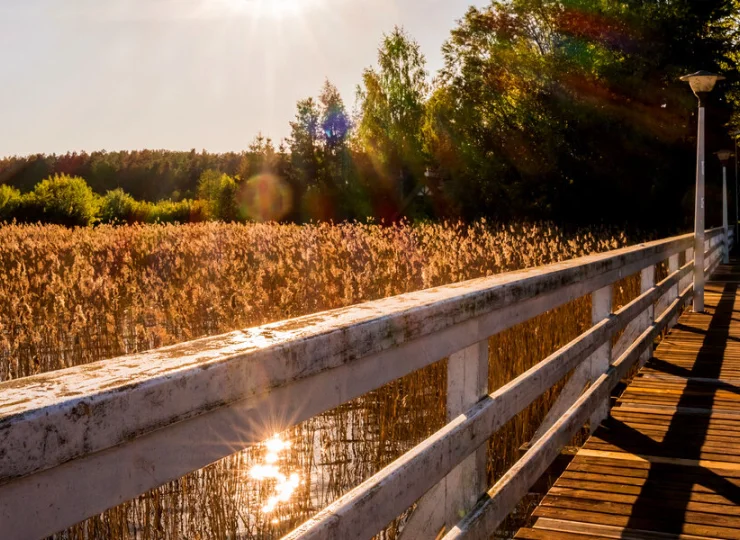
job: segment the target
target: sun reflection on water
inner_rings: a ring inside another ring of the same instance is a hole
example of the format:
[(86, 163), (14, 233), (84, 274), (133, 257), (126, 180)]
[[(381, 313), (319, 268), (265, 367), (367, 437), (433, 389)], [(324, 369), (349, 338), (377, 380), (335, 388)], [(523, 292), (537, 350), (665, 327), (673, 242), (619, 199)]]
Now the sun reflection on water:
[(296, 472), (286, 476), (277, 465), (280, 458), (280, 453), (290, 448), (291, 442), (282, 440), (277, 433), (273, 437), (263, 443), (267, 451), (263, 462), (252, 467), (249, 472), (249, 476), (258, 481), (275, 481), (274, 494), (268, 498), (266, 504), (260, 509), (264, 513), (269, 513), (273, 511), (278, 504), (289, 501), (296, 489), (301, 483), (301, 478)]

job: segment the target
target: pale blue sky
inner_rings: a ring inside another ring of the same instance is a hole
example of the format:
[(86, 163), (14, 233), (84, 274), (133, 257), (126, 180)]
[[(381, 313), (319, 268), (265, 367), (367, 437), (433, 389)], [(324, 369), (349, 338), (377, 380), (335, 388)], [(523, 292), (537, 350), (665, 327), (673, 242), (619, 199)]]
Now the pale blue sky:
[(337, 84), (350, 110), (363, 68), (373, 64), (382, 34), (401, 24), (420, 42), (431, 74), (441, 65), (440, 46), (470, 4), (485, 5), (487, 0), (0, 0), (0, 156), (31, 153), (155, 148), (220, 151), (244, 149), (259, 131), (278, 140), (288, 135), (297, 100), (318, 93), (325, 77)]

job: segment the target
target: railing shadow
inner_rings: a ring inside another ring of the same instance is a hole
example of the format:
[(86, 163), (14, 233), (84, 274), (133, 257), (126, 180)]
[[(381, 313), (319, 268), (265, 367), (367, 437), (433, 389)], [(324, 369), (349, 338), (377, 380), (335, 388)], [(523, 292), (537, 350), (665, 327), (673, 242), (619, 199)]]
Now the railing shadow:
[[(697, 381), (690, 378), (720, 379), (725, 349), (730, 340), (729, 329), (738, 287), (738, 283), (726, 283), (707, 331), (697, 331), (705, 336), (692, 369), (686, 369), (659, 359), (651, 359), (650, 367), (668, 374), (686, 378), (686, 385), (677, 402), (677, 409), (693, 409), (693, 414), (674, 414), (661, 443), (612, 417), (608, 422), (609, 429), (600, 430), (599, 436), (605, 441), (629, 453), (667, 458), (678, 458), (696, 461), (696, 467), (689, 468), (680, 464), (650, 462), (647, 477), (633, 505), (623, 537), (634, 537), (634, 530), (644, 529), (656, 521), (656, 513), (665, 514), (661, 520), (661, 533), (682, 534), (686, 522), (688, 509), (695, 486), (700, 485), (712, 490), (734, 504), (740, 505), (740, 487), (708, 468), (699, 466), (711, 421), (711, 412), (701, 413), (697, 409), (712, 411), (718, 389), (740, 394), (740, 388), (727, 383), (714, 384), (707, 381)], [(664, 493), (670, 509), (656, 508), (656, 494), (660, 501)], [(680, 328), (691, 331), (697, 330), (684, 325)]]

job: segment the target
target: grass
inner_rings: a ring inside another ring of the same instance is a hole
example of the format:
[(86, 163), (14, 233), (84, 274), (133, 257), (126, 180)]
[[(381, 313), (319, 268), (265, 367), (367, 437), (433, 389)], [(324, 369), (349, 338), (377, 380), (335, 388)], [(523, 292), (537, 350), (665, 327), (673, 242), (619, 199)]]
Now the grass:
[[(70, 229), (56, 226), (10, 225), (0, 227), (0, 382), (233, 330), (416, 290), (543, 264), (622, 247), (629, 239), (618, 231), (601, 227), (567, 232), (547, 222), (504, 226), (482, 222), (469, 225), (454, 223), (385, 226), (358, 223), (309, 225), (247, 224), (140, 225)], [(250, 479), (247, 471), (264, 457), (265, 449), (257, 445), (134, 499), (59, 534), (59, 538), (278, 538), (441, 427), (445, 421), (446, 359), (288, 430), (284, 436), (294, 443), (278, 464), (286, 470), (299, 472), (304, 481), (290, 501), (269, 514), (259, 511), (273, 486)], [(490, 338), (490, 390), (496, 389), (584, 331), (590, 324), (590, 298), (580, 299)], [(492, 483), (519, 457), (519, 447), (530, 439), (557, 392), (555, 388), (501, 429), (490, 441), (489, 477)], [(615, 306), (637, 295), (640, 281), (631, 276), (615, 288)], [(383, 535), (394, 539), (398, 527), (390, 526)]]

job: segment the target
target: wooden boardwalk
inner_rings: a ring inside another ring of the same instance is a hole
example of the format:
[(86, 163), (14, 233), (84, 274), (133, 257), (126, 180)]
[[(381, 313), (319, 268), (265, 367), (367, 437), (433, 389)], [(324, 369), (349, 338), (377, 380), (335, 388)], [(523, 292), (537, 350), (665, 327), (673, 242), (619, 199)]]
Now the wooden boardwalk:
[(523, 539), (571, 539), (578, 540), (609, 538), (631, 539), (700, 538), (740, 539), (740, 296), (740, 265), (720, 266), (706, 286), (706, 314), (686, 312), (619, 398), (609, 417), (589, 439), (535, 510), (536, 520), (532, 528), (521, 529), (515, 537)]

